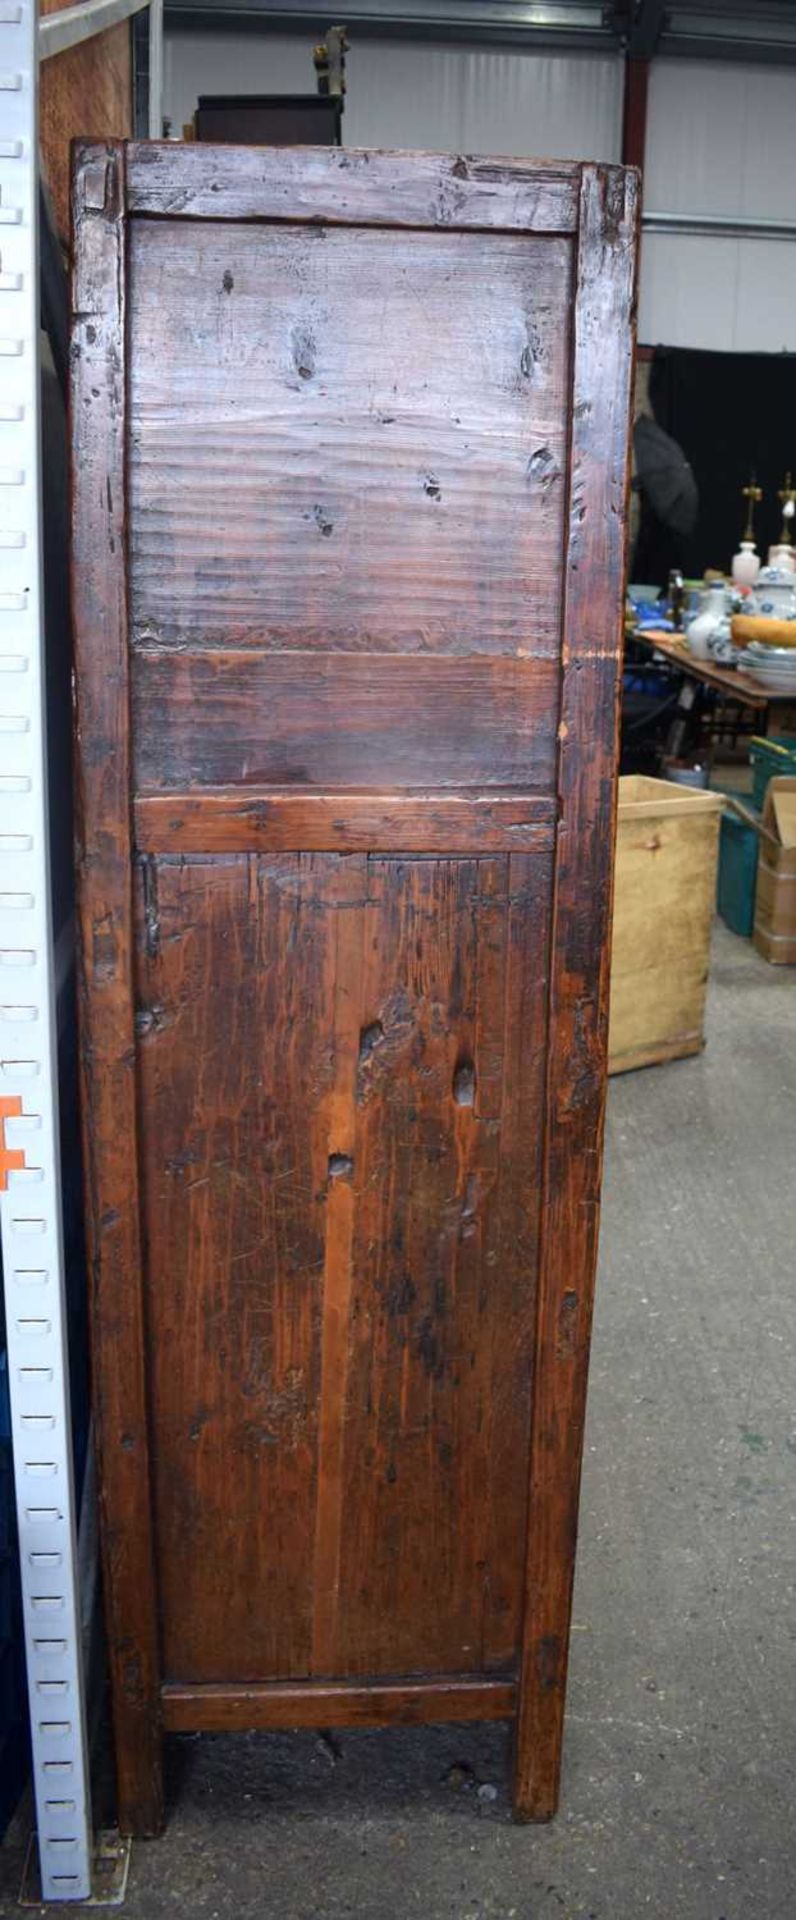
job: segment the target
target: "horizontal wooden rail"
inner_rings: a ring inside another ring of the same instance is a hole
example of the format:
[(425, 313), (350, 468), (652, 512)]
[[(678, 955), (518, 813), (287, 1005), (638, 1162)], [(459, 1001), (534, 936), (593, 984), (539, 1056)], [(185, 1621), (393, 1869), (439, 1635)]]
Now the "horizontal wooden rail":
[(212, 1731), (331, 1726), (344, 1727), (498, 1720), (512, 1718), (516, 1704), (515, 1682), (478, 1677), (445, 1677), (436, 1679), (383, 1681), (373, 1683), (308, 1681), (255, 1684), (165, 1684), (161, 1693), (163, 1726), (168, 1731)]
[(171, 793), (137, 798), (134, 809), (135, 841), (139, 852), (167, 854), (306, 850), (350, 852), (482, 853), (540, 848), (551, 841), (556, 806), (552, 796), (416, 793), (382, 795), (300, 791), (208, 789), (201, 793)]
[(127, 210), (134, 215), (203, 219), (318, 221), (338, 225), (373, 225), (514, 231), (524, 238), (530, 233), (573, 233), (577, 227), (581, 167), (557, 162), (545, 167), (535, 160), (498, 160), (448, 154), (388, 153), (332, 148), (303, 149), (198, 145), (175, 149), (174, 143), (131, 143), (127, 150)]

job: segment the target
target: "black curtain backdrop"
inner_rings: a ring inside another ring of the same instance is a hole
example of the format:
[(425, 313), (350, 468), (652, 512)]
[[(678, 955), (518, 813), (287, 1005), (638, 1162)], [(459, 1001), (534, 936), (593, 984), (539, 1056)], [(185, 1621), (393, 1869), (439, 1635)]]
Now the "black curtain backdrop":
[(650, 406), (657, 421), (679, 443), (691, 465), (699, 490), (699, 515), (695, 532), (675, 558), (689, 576), (700, 577), (707, 566), (728, 571), (746, 522), (741, 492), (753, 469), (764, 496), (754, 515), (757, 548), (765, 563), (769, 544), (777, 540), (782, 522), (777, 494), (789, 469), (796, 485), (796, 355), (735, 354), (661, 347), (656, 350), (650, 377)]

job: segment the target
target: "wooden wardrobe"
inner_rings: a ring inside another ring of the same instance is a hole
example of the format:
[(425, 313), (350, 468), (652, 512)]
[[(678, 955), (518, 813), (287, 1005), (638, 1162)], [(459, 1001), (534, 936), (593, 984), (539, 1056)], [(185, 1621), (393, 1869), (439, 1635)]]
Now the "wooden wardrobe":
[(105, 1589), (122, 1830), (149, 1834), (160, 1826), (162, 1731), (503, 1718), (515, 1722), (514, 1794), (519, 1817), (549, 1818), (557, 1799), (601, 1168), (637, 189), (623, 169), (411, 153), (85, 144), (74, 174), (73, 462), (83, 1114)]

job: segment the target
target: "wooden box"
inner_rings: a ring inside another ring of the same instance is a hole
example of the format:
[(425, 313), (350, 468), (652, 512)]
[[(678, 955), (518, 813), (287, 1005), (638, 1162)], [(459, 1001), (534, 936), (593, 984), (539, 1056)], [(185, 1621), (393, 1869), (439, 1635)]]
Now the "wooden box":
[(609, 1072), (613, 1074), (700, 1052), (704, 1044), (704, 1014), (711, 928), (715, 907), (719, 828), (723, 796), (640, 775), (627, 775), (619, 783), (610, 999)]
[(771, 964), (796, 964), (796, 778), (778, 777), (769, 781), (763, 814), (755, 900), (754, 945)]
[(557, 1797), (600, 1179), (636, 215), (636, 177), (619, 169), (361, 151), (87, 145), (74, 176), (73, 469), (83, 1107), (105, 1585), (122, 1829), (151, 1833), (161, 1822), (161, 1731), (504, 1717), (515, 1722), (514, 1797), (520, 1817), (549, 1817)]

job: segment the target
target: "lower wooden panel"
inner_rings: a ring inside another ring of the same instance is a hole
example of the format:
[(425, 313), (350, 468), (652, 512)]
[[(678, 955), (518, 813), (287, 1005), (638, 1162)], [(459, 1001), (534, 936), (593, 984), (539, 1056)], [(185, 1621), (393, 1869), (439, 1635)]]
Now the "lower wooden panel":
[(340, 1683), (301, 1683), (274, 1685), (166, 1685), (161, 1692), (164, 1730), (173, 1732), (200, 1731), (210, 1732), (310, 1727), (364, 1727), (391, 1724), (420, 1724), (511, 1719), (516, 1707), (516, 1687), (514, 1681), (448, 1677), (441, 1679), (385, 1682), (368, 1685)]
[(542, 1094), (552, 834), (533, 851), (477, 857), (406, 857), (297, 853), (146, 856), (139, 864), (137, 903), (138, 1072), (154, 1493), (164, 1668), (173, 1683), (241, 1683), (406, 1674), (504, 1674), (517, 1654), (521, 1618), (538, 1229)]

